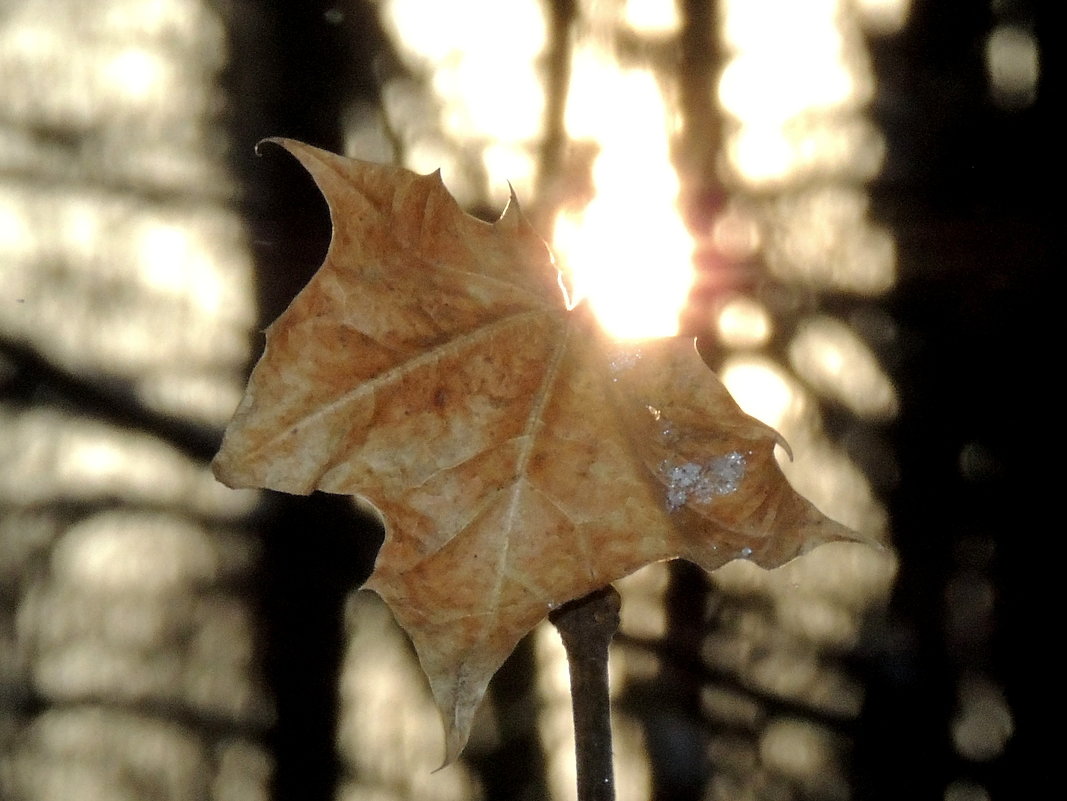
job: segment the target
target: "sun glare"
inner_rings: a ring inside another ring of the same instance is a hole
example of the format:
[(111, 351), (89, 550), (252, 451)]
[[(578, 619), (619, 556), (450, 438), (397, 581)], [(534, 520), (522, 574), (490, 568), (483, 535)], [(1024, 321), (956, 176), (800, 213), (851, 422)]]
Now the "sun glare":
[[(569, 272), (576, 300), (586, 298), (610, 335), (632, 339), (676, 334), (693, 277), (693, 243), (676, 208), (679, 186), (670, 158), (671, 112), (653, 70), (622, 64), (614, 43), (619, 23), (617, 8), (585, 1), (578, 6), (582, 23), (575, 30), (564, 124), (569, 142), (598, 149), (591, 175), (596, 195), (584, 208), (565, 207), (552, 223), (552, 246), (562, 268)], [(498, 206), (499, 194), (510, 184), (521, 199), (536, 202), (536, 161), (545, 113), (544, 63), (550, 35), (541, 4), (528, 0), (504, 4), (483, 0), (466, 0), (440, 7), (412, 0), (389, 0), (382, 4), (382, 22), (397, 38), (400, 57), (412, 73), (426, 76), (425, 85), (406, 77), (392, 77), (383, 88), (384, 120), (399, 142), (403, 164), (421, 173), (441, 168), (445, 182), (461, 204)], [(674, 36), (680, 23), (676, 7), (666, 0), (643, 0), (624, 4), (626, 24), (644, 36)], [(374, 121), (363, 120), (363, 141), (376, 142)], [(477, 18), (484, 24), (472, 27), (467, 21)]]
[(675, 335), (693, 278), (692, 242), (675, 206), (679, 187), (668, 153), (669, 112), (653, 75), (647, 70), (620, 70), (616, 64), (596, 51), (586, 50), (576, 54), (566, 120), (571, 139), (597, 141), (601, 147), (593, 167), (594, 199), (580, 211), (565, 210), (556, 218), (553, 245), (562, 267), (571, 273), (576, 300), (587, 299), (607, 332), (623, 340)]

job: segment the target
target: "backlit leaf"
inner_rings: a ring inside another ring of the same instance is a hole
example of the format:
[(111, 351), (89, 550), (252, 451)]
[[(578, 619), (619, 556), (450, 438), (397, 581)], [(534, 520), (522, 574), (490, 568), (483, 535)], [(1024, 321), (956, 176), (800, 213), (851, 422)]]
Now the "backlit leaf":
[(359, 496), (374, 505), (385, 521), (386, 537), (366, 587), (380, 594), (413, 641), (446, 725), (448, 761), (460, 753), (489, 680), (522, 637), (554, 608), (656, 561), (682, 557), (711, 570), (740, 557), (772, 568), (823, 542), (858, 537), (827, 518), (789, 487), (772, 454), (780, 438), (772, 429), (742, 413), (697, 353), (691, 339), (677, 338), (626, 343), (609, 340), (583, 303), (570, 309), (550, 254), (512, 200), (498, 223), (486, 224), (463, 213), (436, 175), (419, 176), (403, 169), (354, 161), (289, 140), (276, 140), (305, 165), (328, 200), (334, 237), (322, 268), (267, 332), (266, 348), (213, 465), (217, 476), (231, 487), (264, 487), (302, 495), (315, 490)]

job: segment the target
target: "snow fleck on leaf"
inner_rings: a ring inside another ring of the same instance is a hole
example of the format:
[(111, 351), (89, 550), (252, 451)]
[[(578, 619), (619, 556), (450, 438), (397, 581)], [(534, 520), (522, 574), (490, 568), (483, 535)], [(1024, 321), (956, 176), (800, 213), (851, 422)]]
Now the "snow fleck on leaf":
[(716, 497), (735, 492), (744, 477), (746, 462), (745, 455), (738, 451), (732, 451), (726, 455), (714, 458), (704, 464), (692, 462), (677, 463), (667, 459), (661, 464), (659, 472), (666, 482), (668, 509), (673, 512), (691, 500), (701, 504), (708, 504)]

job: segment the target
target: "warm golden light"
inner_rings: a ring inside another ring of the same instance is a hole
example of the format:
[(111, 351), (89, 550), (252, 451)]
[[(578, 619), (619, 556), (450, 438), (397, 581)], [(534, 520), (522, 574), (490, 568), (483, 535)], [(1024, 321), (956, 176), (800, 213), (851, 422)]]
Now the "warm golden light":
[(130, 47), (115, 54), (103, 64), (103, 77), (131, 99), (140, 100), (151, 97), (157, 90), (165, 79), (165, 68), (161, 58), (147, 50), (137, 47)]
[(899, 32), (904, 26), (908, 19), (911, 8), (911, 0), (854, 0), (854, 4), (865, 29), (875, 35), (888, 35)]
[(486, 201), (487, 194), (498, 208), (506, 201), (509, 181), (522, 199), (532, 198), (538, 137), (542, 128), (544, 91), (540, 67), (547, 36), (543, 10), (537, 0), (513, 0), (504, 4), (493, 0), (457, 0), (447, 3), (428, 3), (421, 0), (390, 0), (382, 4), (381, 19), (399, 46), (401, 56), (412, 72), (426, 77), (425, 82), (401, 78), (390, 80), (383, 89), (383, 101), (390, 130), (399, 132), (404, 164), (420, 174), (440, 169), (451, 192), (465, 205)]
[(825, 513), (855, 530), (876, 538), (885, 534), (886, 513), (875, 498), (867, 479), (840, 447), (829, 442), (819, 430), (817, 405), (808, 389), (785, 368), (766, 357), (747, 355), (728, 357), (720, 373), (721, 380), (743, 410), (773, 427), (783, 435), (792, 450), (794, 459), (783, 449), (778, 449), (779, 462), (791, 484)]
[(1007, 108), (1021, 108), (1031, 105), (1036, 98), (1040, 69), (1040, 53), (1037, 40), (1031, 32), (1021, 27), (1010, 25), (999, 25), (989, 35), (986, 41), (985, 52), (986, 70), (992, 96), (997, 104)]
[(0, 190), (0, 254), (7, 258), (13, 258), (18, 255), (23, 257), (34, 241), (29, 222), (26, 218), (24, 211), (20, 206), (18, 196), (14, 193), (6, 190)]
[(604, 327), (619, 339), (675, 335), (693, 277), (692, 241), (677, 211), (678, 180), (668, 156), (668, 111), (653, 74), (646, 70), (622, 70), (605, 54), (589, 49), (576, 56), (567, 115), (568, 132), (574, 140), (596, 140), (601, 148), (592, 170), (596, 197), (578, 212), (564, 211), (557, 219), (552, 243), (562, 266), (571, 273), (577, 299), (587, 298)]
[[(878, 172), (886, 149), (876, 127), (862, 112), (874, 85), (855, 32), (836, 0), (797, 3), (754, 1), (729, 3), (724, 42), (734, 60), (718, 88), (708, 85), (735, 124), (727, 128), (723, 157), (727, 190), (758, 190), (742, 207), (731, 203), (706, 232), (717, 254), (739, 263), (760, 260), (782, 282), (876, 294), (893, 284), (895, 253), (890, 237), (867, 220), (866, 196), (858, 185)], [(577, 5), (564, 121), (566, 140), (594, 155), (589, 176), (593, 198), (580, 208), (568, 197), (554, 222), (551, 243), (561, 266), (612, 334), (621, 338), (674, 335), (693, 280), (693, 241), (677, 210), (679, 186), (668, 148), (680, 129), (662, 76), (646, 61), (620, 58), (618, 30), (654, 37), (677, 35), (678, 18), (674, 3), (632, 2), (617, 6), (583, 0)], [(483, 201), (510, 179), (523, 201), (545, 202), (534, 193), (534, 116), (546, 108), (536, 61), (545, 59), (545, 26), (531, 21), (503, 59), (483, 37), (451, 29), (463, 12), (442, 20), (406, 0), (394, 0), (382, 6), (410, 67), (434, 80), (392, 79), (384, 88), (384, 116), (404, 164), (423, 173), (440, 166), (450, 189), (464, 202)], [(819, 429), (819, 411), (809, 386), (785, 367), (751, 352), (744, 358), (727, 359), (722, 377), (744, 409), (783, 431), (798, 457), (784, 466), (792, 482), (825, 512), (872, 537), (885, 531), (885, 515), (860, 470)], [(779, 616), (793, 638), (843, 648), (857, 637), (856, 610), (887, 590), (894, 563), (879, 552), (848, 550), (847, 546), (803, 563), (847, 584), (856, 599), (840, 606), (825, 599), (819, 583), (793, 569), (767, 574), (750, 565), (728, 566), (718, 573), (722, 585), (748, 568), (782, 596)], [(573, 744), (563, 662), (555, 632), (545, 628), (536, 638), (543, 709), (539, 721), (552, 791), (562, 799), (574, 789)], [(861, 696), (841, 675), (784, 653), (734, 666), (766, 690), (847, 715), (857, 714)], [(851, 341), (802, 328), (795, 348), (806, 380), (847, 405), (859, 405), (843, 367), (874, 362), (868, 351), (856, 357)], [(718, 306), (714, 323), (723, 345), (757, 351), (776, 338), (777, 311), (756, 297), (737, 296)], [(816, 741), (782, 731), (765, 746), (780, 768), (808, 775), (814, 762), (796, 760), (790, 750)], [(663, 632), (664, 619), (634, 601), (634, 586), (626, 585), (633, 617), (623, 625), (652, 637)], [(361, 114), (360, 140), (378, 149), (388, 142), (374, 113)], [(752, 653), (753, 631), (747, 626), (727, 652)], [(894, 404), (891, 385), (870, 414), (885, 416)], [(492, 81), (464, 65), (496, 60)], [(473, 156), (484, 173), (461, 169)], [(820, 588), (798, 599), (798, 585)], [(525, 19), (530, 7), (524, 3), (513, 19)], [(627, 766), (642, 764), (628, 748)], [(872, 366), (867, 385), (883, 376)], [(615, 658), (631, 676), (635, 667)], [(766, 26), (770, 17), (786, 24)]]
[[(777, 0), (750, 0), (727, 3), (723, 40), (732, 56), (718, 84), (718, 99), (724, 111), (736, 122), (726, 142), (727, 165), (739, 180), (757, 187), (781, 186), (806, 174), (821, 176), (846, 174), (869, 180), (880, 168), (885, 149), (877, 132), (856, 114), (873, 96), (873, 79), (860, 46), (855, 23), (837, 9), (837, 0), (814, 0), (802, 3)], [(765, 24), (773, 17), (774, 26)], [(886, 8), (883, 15), (895, 13)]]
[(0, 407), (0, 504), (44, 504), (49, 498), (62, 497), (90, 504), (105, 499), (121, 499), (135, 505), (164, 507), (180, 505), (196, 513), (231, 519), (249, 513), (255, 502), (254, 492), (232, 492), (217, 482), (206, 465), (198, 463), (147, 435), (137, 435), (105, 424), (41, 409), (15, 415)]
[(720, 373), (720, 377), (734, 398), (744, 411), (780, 431), (803, 414), (804, 402), (795, 381), (790, 378), (786, 372), (769, 360), (756, 358), (734, 358), (727, 361)]
[(432, 801), (455, 801), (477, 797), (475, 779), (468, 766), (461, 762), (437, 772), (443, 753), (439, 716), (415, 661), (403, 633), (381, 600), (367, 592), (351, 596), (345, 613), (347, 645), (339, 678), (340, 715), (336, 737), (339, 754), (351, 774), (334, 796), (342, 801), (377, 801), (388, 798), (417, 798)]
[(152, 513), (102, 512), (72, 526), (52, 554), (51, 566), (56, 575), (81, 587), (113, 592), (122, 591), (145, 593), (183, 590), (198, 583), (207, 584), (217, 578), (222, 561), (218, 545), (205, 529), (177, 516), (163, 516)]
[(874, 353), (847, 325), (822, 315), (809, 320), (800, 326), (789, 345), (788, 354), (791, 367), (812, 386), (828, 397), (833, 398), (861, 417), (877, 420), (890, 420), (896, 415), (899, 403), (896, 391), (890, 379), (881, 368)]
[(880, 294), (891, 288), (896, 279), (896, 244), (886, 228), (871, 222), (868, 215), (869, 199), (863, 190), (845, 186), (826, 186), (806, 190), (784, 196), (770, 207), (769, 216), (774, 225), (766, 247), (766, 260), (772, 274), (783, 279), (804, 282), (808, 285), (872, 296)]
[(841, 745), (827, 728), (812, 725), (808, 720), (783, 717), (769, 722), (761, 737), (759, 748), (761, 760), (781, 775), (788, 776), (806, 789), (812, 796), (835, 797), (847, 797), (848, 791), (844, 770), (840, 762)]
[(753, 348), (767, 344), (772, 332), (772, 324), (769, 312), (762, 304), (749, 297), (739, 296), (728, 300), (719, 311), (715, 323), (717, 333), (723, 345), (733, 348)]
[[(588, 299), (605, 328), (617, 338), (640, 338), (675, 334), (692, 280), (692, 241), (677, 211), (678, 182), (668, 153), (672, 119), (656, 76), (651, 69), (623, 66), (612, 43), (619, 20), (618, 10), (590, 2), (580, 7), (584, 25), (576, 30), (565, 114), (566, 133), (571, 143), (593, 143), (598, 149), (591, 175), (596, 195), (584, 208), (567, 207), (555, 220), (551, 243), (562, 267), (571, 273), (576, 296)], [(542, 5), (528, 0), (504, 4), (481, 0), (432, 5), (412, 0), (390, 0), (382, 4), (382, 21), (398, 42), (401, 57), (414, 73), (426, 76), (425, 82), (397, 76), (383, 86), (384, 122), (363, 115), (352, 121), (360, 133), (349, 140), (381, 149), (379, 130), (384, 123), (399, 141), (399, 152), (405, 165), (422, 174), (440, 168), (447, 186), (462, 204), (501, 206), (509, 182), (524, 203), (536, 202), (538, 138), (543, 135), (545, 100), (544, 67), (548, 34)], [(680, 19), (674, 4), (665, 0), (644, 0), (625, 4), (622, 19), (636, 31), (653, 37), (676, 34)]]
[(652, 34), (667, 34), (674, 33), (680, 25), (677, 4), (668, 0), (627, 0), (623, 12), (625, 23), (636, 32)]

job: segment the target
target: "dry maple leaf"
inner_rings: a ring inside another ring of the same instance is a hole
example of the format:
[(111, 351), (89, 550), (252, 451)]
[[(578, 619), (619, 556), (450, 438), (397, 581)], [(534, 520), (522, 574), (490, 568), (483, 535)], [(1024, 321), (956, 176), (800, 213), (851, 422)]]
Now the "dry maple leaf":
[(827, 518), (790, 488), (772, 456), (778, 434), (742, 412), (696, 353), (692, 339), (674, 338), (627, 344), (610, 340), (583, 304), (570, 310), (548, 249), (512, 201), (495, 225), (466, 216), (435, 174), (422, 177), (401, 168), (353, 161), (291, 140), (273, 140), (291, 152), (311, 174), (329, 203), (334, 233), (324, 265), (267, 332), (266, 348), (212, 466), (220, 480), (233, 487), (264, 487), (302, 495), (315, 490), (360, 496), (381, 512), (387, 532), (367, 587), (381, 595), (412, 640), (446, 724), (446, 764), (461, 751), (489, 680), (520, 639), (553, 609), (649, 564), (681, 556), (711, 570), (738, 557), (772, 568), (820, 543), (858, 537)]

